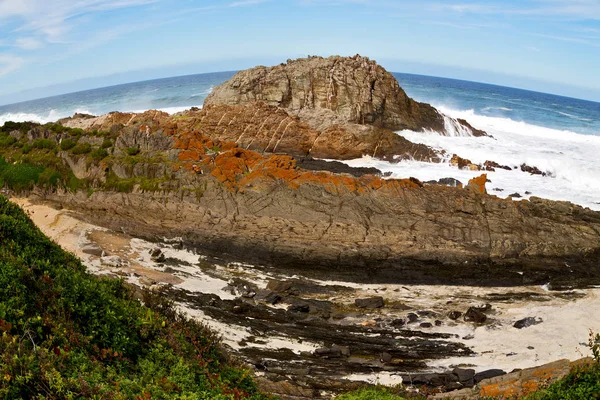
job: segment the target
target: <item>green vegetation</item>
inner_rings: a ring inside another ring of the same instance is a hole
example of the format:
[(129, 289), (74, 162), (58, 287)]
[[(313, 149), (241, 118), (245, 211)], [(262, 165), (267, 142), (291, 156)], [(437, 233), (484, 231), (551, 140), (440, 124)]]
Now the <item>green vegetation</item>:
[(67, 139), (63, 139), (60, 144), (61, 149), (65, 151), (67, 151), (75, 147), (77, 143), (73, 140), (68, 138)]
[(249, 372), (235, 366), (221, 351), (215, 334), (197, 322), (188, 319), (174, 309), (172, 304), (158, 294), (144, 293), (142, 297), (145, 307), (135, 298), (135, 292), (120, 280), (91, 276), (73, 255), (64, 251), (41, 233), (17, 206), (0, 195), (0, 399), (46, 398), (63, 399), (89, 398), (104, 399), (266, 399), (257, 390)]
[(136, 147), (133, 147), (125, 149), (126, 154), (128, 154), (130, 156), (134, 156), (140, 153), (140, 149)]
[(73, 147), (71, 151), (72, 154), (76, 155), (80, 155), (90, 153), (92, 149), (90, 144), (88, 143), (79, 143)]
[(35, 184), (37, 184), (42, 174), (46, 168), (30, 164), (9, 164), (0, 155), (0, 186), (8, 185), (11, 188), (16, 191), (31, 190)]
[(103, 148), (99, 148), (91, 152), (91, 154), (92, 158), (98, 161), (102, 160), (103, 159), (108, 156), (108, 151)]
[(101, 148), (105, 149), (113, 146), (113, 142), (109, 139), (106, 139), (102, 142), (101, 147)]
[(405, 398), (393, 393), (391, 389), (381, 386), (376, 387), (368, 388), (355, 391), (344, 394), (340, 396), (336, 397), (336, 400), (402, 400)]
[(35, 140), (31, 144), (33, 148), (40, 149), (52, 149), (55, 147), (55, 143), (53, 140), (40, 138)]

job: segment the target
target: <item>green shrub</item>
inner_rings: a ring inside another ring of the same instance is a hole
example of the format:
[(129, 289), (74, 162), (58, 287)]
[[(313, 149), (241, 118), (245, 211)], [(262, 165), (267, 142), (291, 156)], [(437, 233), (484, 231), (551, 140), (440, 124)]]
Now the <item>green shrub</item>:
[(121, 280), (96, 277), (90, 274), (75, 256), (64, 251), (41, 233), (17, 206), (0, 195), (0, 399), (58, 399), (92, 398), (129, 399), (267, 399), (258, 392), (249, 371), (234, 368), (220, 349), (217, 336), (202, 325), (181, 315), (162, 293), (141, 292), (144, 306), (135, 298), (135, 292)]
[(106, 139), (102, 142), (101, 147), (102, 148), (104, 149), (112, 147), (113, 144), (111, 140), (110, 139)]
[(55, 143), (53, 140), (49, 139), (40, 138), (38, 139), (37, 139), (32, 142), (32, 146), (33, 148), (42, 149), (52, 149), (55, 147)]
[(92, 158), (99, 161), (103, 159), (108, 156), (108, 152), (104, 148), (100, 148), (95, 150), (91, 153)]
[(88, 143), (78, 143), (77, 145), (72, 148), (71, 153), (75, 155), (77, 155), (86, 154), (91, 152), (91, 145)]
[(50, 168), (46, 168), (40, 175), (36, 183), (41, 186), (52, 187), (56, 187), (58, 184), (61, 177), (60, 173)]
[(347, 393), (340, 396), (335, 399), (337, 400), (403, 400), (404, 398), (392, 393), (391, 389), (384, 387), (379, 387), (363, 389)]
[(0, 176), (5, 185), (16, 191), (29, 190), (33, 188), (38, 182), (40, 176), (46, 168), (26, 163), (21, 164), (10, 164), (4, 167), (0, 173)]
[(7, 147), (11, 146), (17, 142), (17, 139), (11, 136), (7, 136), (9, 135), (0, 137), (0, 147)]
[(28, 154), (32, 149), (32, 145), (28, 143), (26, 143), (22, 148), (22, 153), (24, 154)]
[(62, 150), (67, 151), (71, 149), (76, 146), (77, 142), (71, 139), (67, 138), (61, 140), (60, 147)]
[(130, 156), (134, 156), (140, 153), (140, 149), (136, 147), (125, 148), (126, 155), (127, 154)]
[(0, 130), (4, 132), (9, 133), (16, 130), (21, 132), (24, 133), (28, 132), (29, 130), (39, 125), (38, 123), (30, 122), (18, 122), (6, 121)]

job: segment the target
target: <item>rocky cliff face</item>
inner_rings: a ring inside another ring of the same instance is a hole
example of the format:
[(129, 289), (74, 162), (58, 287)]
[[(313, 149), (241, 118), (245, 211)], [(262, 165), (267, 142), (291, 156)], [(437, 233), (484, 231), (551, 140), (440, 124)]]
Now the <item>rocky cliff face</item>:
[(474, 129), (465, 121), (454, 120), (444, 116), (428, 104), (417, 102), (407, 96), (394, 77), (374, 61), (358, 55), (354, 57), (333, 56), (328, 58), (312, 57), (295, 60), (269, 68), (260, 66), (240, 72), (212, 92), (205, 101), (205, 105), (247, 105), (257, 101), (285, 109), (318, 130), (323, 130), (335, 125), (347, 123), (367, 125), (394, 130), (408, 129), (417, 131), (430, 130), (449, 135), (463, 134), (484, 135), (484, 132)]
[[(535, 199), (517, 202), (485, 194), (485, 176), (472, 180), (466, 188), (426, 185), (414, 179), (388, 180), (373, 175), (351, 176), (299, 169), (293, 155), (275, 155), (263, 150), (273, 148), (310, 153), (318, 134), (307, 125), (269, 106), (263, 105), (249, 108), (238, 106), (212, 106), (171, 117), (153, 112), (141, 114), (117, 114), (97, 119), (74, 119), (62, 122), (68, 125), (120, 131), (111, 157), (99, 162), (77, 163), (133, 183), (127, 190), (99, 190), (89, 193), (49, 192), (45, 198), (80, 210), (95, 222), (144, 236), (163, 235), (181, 236), (191, 244), (218, 255), (290, 269), (297, 273), (328, 278), (335, 276), (361, 281), (519, 285), (524, 283), (584, 285), (600, 283), (600, 214), (569, 203)], [(299, 134), (286, 139), (288, 124)], [(132, 145), (140, 152), (134, 156), (126, 155)], [(261, 123), (246, 124), (252, 114)], [(260, 152), (250, 150), (255, 144)]]

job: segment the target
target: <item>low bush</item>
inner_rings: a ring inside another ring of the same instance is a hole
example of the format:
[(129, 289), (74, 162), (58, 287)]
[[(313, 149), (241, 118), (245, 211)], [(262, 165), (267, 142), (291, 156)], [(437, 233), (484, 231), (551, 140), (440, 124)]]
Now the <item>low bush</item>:
[(42, 149), (53, 149), (56, 145), (54, 141), (49, 139), (46, 139), (41, 138), (34, 140), (31, 144), (33, 148)]
[(140, 153), (140, 149), (136, 147), (132, 147), (130, 148), (126, 148), (125, 151), (129, 156), (134, 156)]
[(102, 160), (103, 159), (108, 156), (108, 152), (104, 148), (100, 148), (95, 150), (91, 153), (92, 158), (98, 161)]
[(161, 294), (143, 293), (144, 306), (136, 299), (136, 292), (121, 280), (96, 277), (90, 274), (76, 257), (66, 252), (41, 233), (17, 206), (0, 195), (0, 399), (73, 399), (77, 398), (130, 399), (267, 399), (258, 392), (249, 371), (237, 368), (229, 361), (220, 348), (216, 335), (200, 324), (183, 316)]
[(102, 142), (101, 147), (102, 148), (104, 149), (112, 147), (113, 144), (111, 140), (110, 139), (106, 139)]
[(86, 154), (91, 152), (91, 145), (88, 143), (78, 143), (77, 145), (72, 148), (71, 153), (75, 155), (77, 155)]
[(67, 138), (66, 139), (62, 139), (62, 140), (60, 143), (60, 148), (65, 151), (67, 151), (71, 149), (76, 146), (77, 142), (74, 140)]

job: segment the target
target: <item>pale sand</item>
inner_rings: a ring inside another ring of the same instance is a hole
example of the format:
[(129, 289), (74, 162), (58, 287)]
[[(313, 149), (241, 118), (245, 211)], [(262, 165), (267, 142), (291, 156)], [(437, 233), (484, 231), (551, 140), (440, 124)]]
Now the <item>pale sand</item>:
[[(566, 299), (559, 297), (560, 293), (550, 292), (543, 287), (493, 288), (475, 287), (394, 285), (369, 285), (340, 282), (314, 281), (324, 285), (339, 285), (352, 288), (356, 291), (327, 298), (337, 303), (351, 306), (356, 297), (381, 295), (389, 305), (382, 309), (371, 311), (362, 310), (360, 315), (343, 319), (342, 324), (361, 324), (383, 315), (387, 318), (404, 318), (409, 311), (431, 310), (439, 314), (445, 325), (421, 330), (456, 334), (456, 340), (464, 343), (476, 352), (474, 356), (429, 361), (428, 365), (435, 370), (442, 370), (456, 365), (471, 366), (479, 371), (490, 368), (500, 368), (507, 371), (539, 365), (562, 358), (574, 360), (590, 354), (586, 346), (589, 329), (600, 332), (600, 289), (581, 290), (582, 299)], [(149, 251), (157, 245), (80, 221), (67, 210), (57, 210), (46, 205), (32, 204), (27, 198), (11, 199), (26, 210), (36, 225), (53, 240), (82, 259), (91, 272), (99, 274), (115, 274), (124, 276), (133, 284), (147, 286), (169, 284), (194, 292), (211, 293), (230, 300), (236, 295), (224, 289), (229, 278), (241, 275), (262, 289), (270, 279), (287, 279), (283, 277), (240, 264), (216, 266), (217, 276), (209, 274), (197, 265), (202, 256), (188, 251), (162, 246), (165, 256), (179, 260), (182, 264), (174, 267), (168, 274), (151, 260)], [(518, 300), (511, 302), (491, 301), (494, 311), (489, 315), (491, 322), (482, 326), (450, 322), (444, 315), (451, 310), (465, 311), (469, 306), (483, 304), (483, 298), (490, 294), (535, 292), (546, 300)], [(224, 342), (234, 348), (240, 347), (238, 342), (250, 334), (242, 328), (228, 326), (208, 318), (200, 311), (183, 308), (188, 313), (201, 319), (224, 336)], [(115, 268), (103, 265), (100, 258), (82, 252), (80, 247), (89, 242), (98, 243), (110, 256), (118, 256), (126, 262), (126, 266)], [(293, 338), (271, 338), (270, 346), (288, 348), (296, 352), (314, 350), (322, 344), (305, 342), (301, 345)], [(511, 325), (523, 317), (535, 317), (544, 319), (541, 324), (518, 330)], [(398, 375), (370, 377), (384, 383), (398, 380)], [(407, 305), (412, 310), (395, 310), (388, 306), (395, 303)], [(355, 375), (347, 378), (363, 380), (363, 376)], [(410, 324), (408, 329), (419, 329), (417, 324)]]

